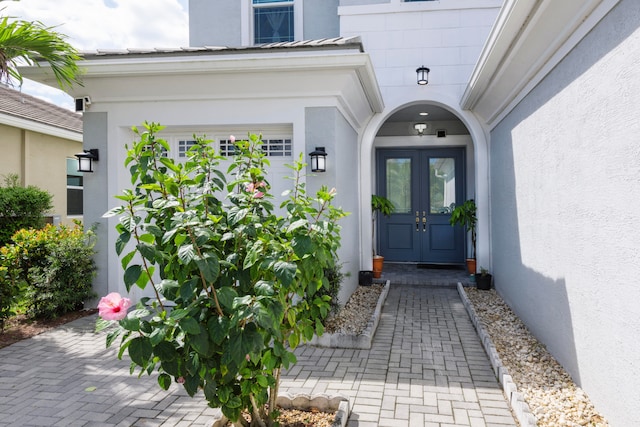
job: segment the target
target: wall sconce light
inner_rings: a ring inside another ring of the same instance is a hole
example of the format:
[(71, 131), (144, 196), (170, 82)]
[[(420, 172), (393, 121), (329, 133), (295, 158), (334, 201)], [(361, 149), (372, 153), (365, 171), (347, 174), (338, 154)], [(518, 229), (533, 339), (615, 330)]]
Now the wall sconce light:
[(89, 149), (79, 153), (75, 154), (78, 160), (78, 172), (93, 172), (93, 161), (99, 161), (99, 149)]
[(414, 128), (419, 136), (423, 136), (425, 131), (427, 128), (427, 124), (425, 123), (416, 123), (415, 125), (414, 123)]
[(417, 84), (420, 85), (427, 85), (428, 83), (428, 78), (430, 70), (429, 68), (422, 66), (416, 69), (417, 77)]
[(312, 172), (326, 172), (326, 158), (327, 154), (324, 147), (315, 147), (315, 150), (309, 154), (311, 158), (311, 168)]

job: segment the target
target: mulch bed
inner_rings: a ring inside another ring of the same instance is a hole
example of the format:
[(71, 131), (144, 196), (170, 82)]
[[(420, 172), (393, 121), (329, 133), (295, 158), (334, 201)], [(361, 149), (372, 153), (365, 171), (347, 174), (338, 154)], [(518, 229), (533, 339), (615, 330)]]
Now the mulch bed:
[(40, 319), (32, 320), (23, 315), (20, 315), (9, 318), (5, 323), (3, 331), (0, 331), (0, 348), (8, 346), (22, 340), (27, 339), (77, 319), (96, 313), (98, 309), (89, 309), (70, 312), (53, 319)]

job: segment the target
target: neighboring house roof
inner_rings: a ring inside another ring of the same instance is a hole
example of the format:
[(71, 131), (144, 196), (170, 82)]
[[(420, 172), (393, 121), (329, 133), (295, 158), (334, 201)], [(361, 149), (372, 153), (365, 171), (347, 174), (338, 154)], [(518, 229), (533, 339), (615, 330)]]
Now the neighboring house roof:
[[(26, 123), (30, 122), (41, 126), (57, 128), (74, 133), (81, 134), (83, 129), (82, 122), (82, 116), (79, 114), (29, 95), (0, 84), (0, 123), (8, 124), (18, 127), (27, 127), (18, 125), (22, 122)], [(5, 118), (12, 118), (16, 120), (5, 120)], [(44, 133), (50, 133), (42, 130), (38, 130)]]
[(259, 52), (285, 50), (298, 50), (302, 49), (317, 50), (346, 48), (349, 49), (358, 48), (361, 52), (365, 52), (360, 36), (353, 36), (351, 37), (341, 37), (322, 39), (272, 43), (256, 46), (246, 46), (238, 47), (216, 46), (176, 48), (132, 49), (99, 49), (95, 51), (83, 51), (82, 55), (84, 59), (93, 59), (97, 57), (126, 55), (129, 56), (155, 56), (183, 54), (186, 55), (209, 54), (215, 53), (220, 54), (254, 53)]

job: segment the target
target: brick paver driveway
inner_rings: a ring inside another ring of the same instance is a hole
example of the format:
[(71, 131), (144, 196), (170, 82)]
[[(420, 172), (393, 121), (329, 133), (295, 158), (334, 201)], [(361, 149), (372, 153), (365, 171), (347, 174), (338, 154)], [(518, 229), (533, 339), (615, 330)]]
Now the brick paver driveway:
[[(303, 346), (297, 350), (298, 362), (283, 378), (282, 391), (317, 393), (340, 393), (350, 396), (353, 409), (347, 426), (516, 426), (479, 340), (469, 320), (455, 289), (444, 287), (392, 285), (371, 350), (326, 349)], [(0, 350), (0, 425), (22, 426), (210, 426), (213, 412), (202, 399), (192, 399), (174, 384), (168, 392), (160, 390), (154, 377), (130, 377), (128, 360), (117, 360), (114, 349), (105, 349), (105, 335), (92, 333), (95, 317), (91, 316)]]

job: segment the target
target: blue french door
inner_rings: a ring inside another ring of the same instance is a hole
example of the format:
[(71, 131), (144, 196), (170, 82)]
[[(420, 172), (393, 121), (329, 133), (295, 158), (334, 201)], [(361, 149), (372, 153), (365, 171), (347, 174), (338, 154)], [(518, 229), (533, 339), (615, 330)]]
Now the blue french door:
[(377, 222), (378, 251), (387, 261), (451, 264), (464, 263), (465, 255), (464, 230), (460, 227), (452, 227), (449, 222), (452, 208), (463, 202), (464, 180), (464, 148), (439, 148), (437, 149), (380, 149), (377, 153), (377, 168), (378, 174), (377, 193), (390, 199), (395, 207), (395, 212), (387, 217), (378, 214)]

